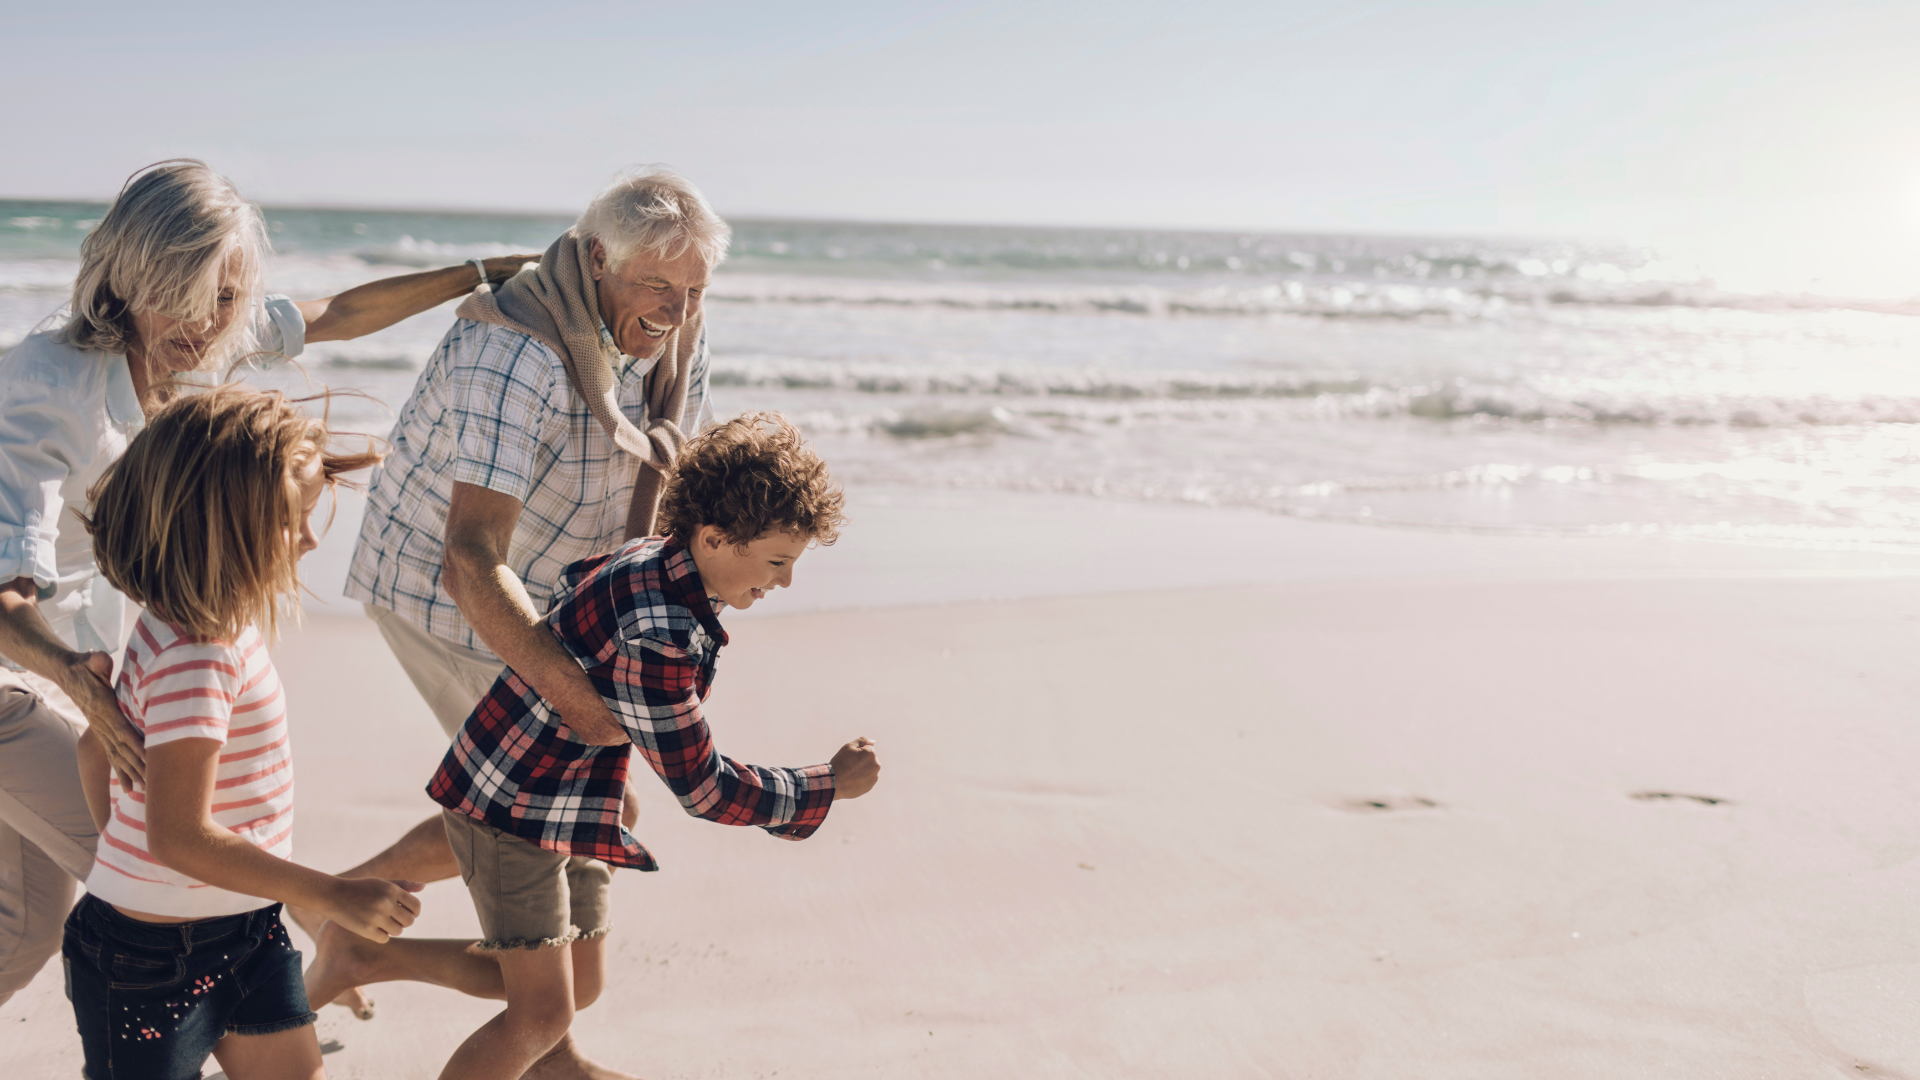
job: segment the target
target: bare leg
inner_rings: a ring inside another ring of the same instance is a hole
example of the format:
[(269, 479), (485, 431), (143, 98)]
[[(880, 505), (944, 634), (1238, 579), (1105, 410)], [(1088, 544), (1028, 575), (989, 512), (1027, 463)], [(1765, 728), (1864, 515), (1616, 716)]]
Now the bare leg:
[[(400, 840), (363, 863), (342, 873), (341, 877), (372, 877), (431, 882), (456, 876), (458, 868), (447, 841), (442, 820), (437, 814), (412, 828)], [(310, 996), (310, 1001), (343, 1005), (362, 1020), (373, 1016), (373, 1002), (353, 984), (346, 984), (335, 996), (324, 998)], [(323, 916), (311, 910), (288, 905), (285, 910), (318, 947), (322, 934)]]
[(309, 1024), (301, 1027), (263, 1035), (228, 1034), (216, 1044), (213, 1054), (229, 1080), (325, 1080), (325, 1072), (314, 1026)]
[(445, 987), (475, 997), (499, 1000), (506, 997), (499, 964), (493, 955), (472, 949), (472, 940), (396, 938), (385, 944), (374, 943), (330, 922), (323, 926), (315, 958), (304, 974), (309, 1001), (335, 1001), (348, 989), (388, 981), (417, 981)]
[(565, 1040), (573, 1017), (572, 958), (568, 947), (533, 950), (512, 950), (495, 954), (504, 978), (508, 1006), (465, 1040), (443, 1068), (440, 1080), (518, 1080), (527, 1070)]
[[(602, 1066), (583, 1057), (570, 1032), (550, 1052), (532, 1065), (524, 1075), (523, 1080), (639, 1080), (631, 1075)], [(606, 938), (591, 939), (572, 943), (575, 1001), (576, 1009), (584, 1009), (596, 1000), (604, 985), (604, 948)]]

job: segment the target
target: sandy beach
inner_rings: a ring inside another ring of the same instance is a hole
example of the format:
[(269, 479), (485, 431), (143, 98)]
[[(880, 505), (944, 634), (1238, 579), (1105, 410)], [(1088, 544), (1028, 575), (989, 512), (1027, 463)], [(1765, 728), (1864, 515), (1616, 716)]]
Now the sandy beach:
[[(618, 875), (609, 991), (575, 1026), (592, 1056), (647, 1077), (1690, 1077), (1920, 1076), (1919, 830), (1911, 763), (1920, 753), (1920, 556), (1624, 539), (1535, 539), (1372, 529), (1197, 508), (878, 490), (855, 491), (845, 541), (802, 562), (794, 591), (735, 617), (710, 710), (723, 753), (765, 764), (809, 764), (860, 733), (880, 740), (887, 773), (872, 796), (836, 807), (816, 838), (796, 845), (685, 818), (662, 786), (644, 781), (642, 834), (664, 869)], [(443, 748), (427, 713), (366, 620), (321, 607), (277, 649), (298, 744), (300, 860), (334, 870), (365, 857), (430, 811), (421, 788)], [(427, 1077), (494, 1007), (423, 986), (385, 985), (370, 1023), (327, 1008), (320, 1031), (335, 1078)], [(0, 1011), (0, 1041), (13, 1076), (74, 1076), (81, 1060), (57, 965)], [(463, 888), (431, 886), (416, 934), (464, 936), (476, 928)], [(346, 531), (338, 526), (309, 571), (322, 593)]]

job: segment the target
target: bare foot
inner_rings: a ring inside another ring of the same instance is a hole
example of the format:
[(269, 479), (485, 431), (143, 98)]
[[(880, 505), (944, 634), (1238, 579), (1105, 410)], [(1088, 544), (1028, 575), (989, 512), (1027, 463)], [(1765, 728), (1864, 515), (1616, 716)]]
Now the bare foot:
[(305, 974), (305, 983), (309, 1002), (322, 1002), (345, 1007), (361, 1020), (371, 1020), (374, 1014), (374, 1003), (359, 986), (371, 972), (371, 958), (366, 951), (380, 947), (331, 922), (323, 922), (316, 937), (315, 957)]
[(602, 1066), (581, 1056), (570, 1032), (556, 1047), (526, 1070), (520, 1080), (640, 1080), (637, 1077)]

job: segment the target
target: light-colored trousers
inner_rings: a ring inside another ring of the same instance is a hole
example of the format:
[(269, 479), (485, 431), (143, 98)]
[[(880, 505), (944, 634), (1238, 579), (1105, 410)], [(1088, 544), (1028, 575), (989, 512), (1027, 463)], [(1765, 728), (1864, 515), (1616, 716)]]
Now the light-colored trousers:
[(62, 944), (63, 924), (74, 899), (76, 879), (85, 880), (92, 867), (97, 834), (83, 796), (77, 770), (76, 739), (85, 726), (76, 707), (53, 685), (32, 675), (0, 669), (0, 1005), (28, 983)]
[(449, 738), (453, 739), (504, 668), (503, 662), (493, 656), (449, 642), (419, 628), (393, 612), (365, 604), (366, 613), (373, 620), (395, 656)]

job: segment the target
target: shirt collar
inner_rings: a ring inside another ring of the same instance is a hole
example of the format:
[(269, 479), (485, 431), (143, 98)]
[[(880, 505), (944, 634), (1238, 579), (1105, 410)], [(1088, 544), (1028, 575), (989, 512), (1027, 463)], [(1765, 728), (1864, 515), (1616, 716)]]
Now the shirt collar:
[(642, 375), (651, 370), (653, 362), (639, 360), (626, 354), (620, 350), (611, 332), (602, 319), (599, 324), (602, 347), (618, 357), (615, 367), (618, 375), (623, 380), (637, 373)]
[(662, 549), (670, 595), (694, 614), (695, 618), (722, 647), (729, 643), (729, 639), (717, 616), (724, 603), (708, 596), (690, 550), (681, 542), (675, 539), (668, 539)]
[(106, 393), (106, 404), (109, 417), (118, 424), (136, 427), (144, 427), (145, 417), (138, 395), (135, 390), (127, 357), (115, 356), (109, 359)]

